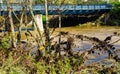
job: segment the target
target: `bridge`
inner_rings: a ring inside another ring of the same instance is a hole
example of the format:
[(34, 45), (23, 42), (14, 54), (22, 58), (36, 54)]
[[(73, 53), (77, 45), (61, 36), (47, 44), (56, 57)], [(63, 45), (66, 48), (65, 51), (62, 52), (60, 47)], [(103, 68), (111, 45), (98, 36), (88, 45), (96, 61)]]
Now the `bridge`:
[[(60, 5), (62, 6), (54, 5), (48, 5), (48, 14), (51, 15), (85, 15), (85, 16), (98, 14), (98, 15), (109, 12), (112, 8), (112, 5), (108, 4), (94, 4), (86, 5), (80, 4), (82, 5), (77, 4), (75, 5)], [(32, 10), (35, 15), (35, 19), (38, 25), (39, 25), (39, 29), (42, 31), (44, 31), (43, 26), (42, 15), (46, 14), (45, 13), (45, 8), (44, 4), (36, 4), (38, 5), (33, 5), (32, 8)], [(10, 7), (12, 10), (12, 14), (14, 17), (15, 13), (17, 15), (21, 14), (22, 11), (24, 6), (19, 4), (11, 4)], [(2, 4), (1, 2), (0, 7), (0, 16), (7, 16), (8, 14), (8, 9), (6, 4)], [(25, 14), (27, 15), (30, 15), (30, 10), (29, 6), (26, 6), (26, 10)]]
[[(60, 5), (62, 6), (54, 5), (48, 5), (48, 14), (51, 15), (60, 15), (58, 14), (67, 15), (89, 15), (98, 14), (102, 14), (106, 12), (107, 12), (111, 11), (109, 10), (112, 9), (112, 5), (108, 4), (92, 4), (88, 5)], [(38, 5), (33, 5), (32, 7), (34, 15), (35, 14), (45, 14), (45, 8), (44, 4), (36, 4)], [(11, 4), (10, 6), (13, 11), (17, 14), (21, 14), (20, 13), (22, 10), (24, 6), (17, 4)], [(8, 14), (7, 5), (5, 4), (0, 4), (0, 16), (7, 15)], [(27, 8), (26, 14), (29, 14), (29, 8), (27, 5), (26, 10)]]

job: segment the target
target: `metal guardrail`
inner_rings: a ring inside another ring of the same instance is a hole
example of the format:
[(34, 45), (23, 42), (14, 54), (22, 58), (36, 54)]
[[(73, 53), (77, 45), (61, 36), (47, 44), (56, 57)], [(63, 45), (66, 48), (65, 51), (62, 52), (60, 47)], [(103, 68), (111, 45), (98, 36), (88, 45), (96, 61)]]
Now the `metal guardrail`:
[[(112, 9), (112, 5), (108, 4), (92, 4), (88, 5), (64, 5), (60, 6), (54, 5), (49, 5), (48, 8), (49, 10), (49, 14), (54, 15), (54, 14), (58, 14), (58, 12), (62, 14), (73, 14), (73, 15), (76, 14), (82, 14), (80, 13), (84, 14), (83, 10), (84, 11), (87, 11), (89, 14), (89, 10), (90, 11), (94, 10), (92, 11), (99, 10), (108, 10)], [(42, 4), (39, 4), (31, 6), (33, 7), (33, 12), (36, 14), (45, 14), (45, 6)], [(22, 5), (16, 4), (11, 4), (11, 7), (13, 11), (21, 11), (23, 7)], [(1, 13), (6, 12), (7, 12), (7, 5), (4, 4), (0, 4), (0, 13), (3, 12)], [(29, 11), (29, 7), (27, 7), (28, 12)], [(66, 12), (67, 11), (69, 12)], [(72, 13), (71, 12), (72, 10)]]

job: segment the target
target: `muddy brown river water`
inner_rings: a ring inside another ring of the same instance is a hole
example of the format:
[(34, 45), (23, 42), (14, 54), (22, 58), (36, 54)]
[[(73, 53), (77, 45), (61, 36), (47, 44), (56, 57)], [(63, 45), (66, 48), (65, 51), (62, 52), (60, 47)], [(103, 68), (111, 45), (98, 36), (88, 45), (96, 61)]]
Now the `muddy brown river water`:
[[(66, 28), (61, 28), (61, 31), (68, 32), (71, 34), (75, 34), (75, 35), (79, 34), (91, 37), (96, 37), (100, 39), (100, 40), (104, 40), (107, 36), (113, 35), (114, 32), (120, 33), (120, 29), (116, 27), (111, 27), (97, 28), (99, 27), (93, 28), (89, 28), (85, 29), (87, 28), (73, 27), (64, 27)], [(85, 65), (88, 65), (94, 63), (98, 63), (103, 64), (109, 66), (113, 65), (113, 62), (116, 62), (113, 60), (108, 60), (108, 53), (104, 51), (104, 53), (103, 51), (100, 55), (96, 54), (91, 54), (87, 55), (88, 57), (89, 58), (85, 61)], [(90, 41), (82, 41), (82, 42), (76, 39), (74, 42), (75, 46), (74, 48), (73, 46), (73, 51), (78, 51), (83, 52), (90, 49), (92, 47), (92, 43), (91, 45)], [(118, 35), (114, 36), (113, 36), (111, 40), (111, 43), (116, 41), (116, 40), (120, 39), (120, 36)], [(115, 46), (115, 50), (119, 50), (120, 48), (120, 41), (117, 42), (113, 44)], [(56, 29), (54, 33), (53, 32), (53, 36), (57, 34), (58, 34), (59, 29)], [(119, 55), (120, 57), (120, 52), (116, 53), (113, 55)], [(65, 38), (61, 38), (61, 40), (66, 40)], [(57, 40), (58, 40), (58, 38), (54, 39)], [(99, 52), (98, 50), (97, 52)]]

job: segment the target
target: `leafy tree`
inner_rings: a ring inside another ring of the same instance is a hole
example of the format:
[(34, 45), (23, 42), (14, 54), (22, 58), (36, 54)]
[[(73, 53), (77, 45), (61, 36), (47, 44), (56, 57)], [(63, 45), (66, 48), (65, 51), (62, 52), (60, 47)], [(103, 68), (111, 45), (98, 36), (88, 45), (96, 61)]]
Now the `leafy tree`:
[(112, 21), (113, 23), (111, 24), (119, 25), (120, 21), (120, 16), (119, 18), (120, 14), (120, 2), (113, 2), (112, 5), (113, 5), (113, 9), (111, 10), (110, 15), (111, 20), (114, 20)]

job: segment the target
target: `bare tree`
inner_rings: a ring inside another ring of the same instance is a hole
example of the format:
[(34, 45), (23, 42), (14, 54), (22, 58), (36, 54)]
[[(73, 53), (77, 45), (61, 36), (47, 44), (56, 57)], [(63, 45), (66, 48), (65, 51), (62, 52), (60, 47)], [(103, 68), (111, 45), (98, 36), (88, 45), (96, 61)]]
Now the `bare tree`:
[(18, 27), (18, 36), (17, 34), (18, 41), (20, 44), (21, 38), (21, 27), (23, 23), (23, 18), (26, 8), (27, 0), (23, 3), (23, 7), (20, 19), (20, 23)]
[(48, 0), (45, 0), (45, 7), (46, 19), (45, 32), (46, 42), (45, 42), (47, 46), (46, 49), (47, 52), (49, 52), (51, 47), (50, 38), (49, 32), (49, 28), (48, 23), (49, 25), (48, 14)]
[(8, 15), (10, 23), (10, 27), (11, 35), (11, 41), (12, 47), (16, 48), (14, 47), (16, 47), (15, 35), (14, 30), (14, 26), (12, 16), (12, 11), (10, 6), (10, 2), (8, 1), (6, 1), (7, 3)]
[[(37, 20), (36, 22), (35, 18), (32, 8), (32, 0), (28, 0), (29, 2), (29, 6), (31, 15), (36, 27), (39, 35), (41, 44), (44, 45), (44, 44), (40, 30), (38, 26), (40, 24), (37, 24)], [(39, 38), (38, 37), (38, 39), (39, 39)]]

